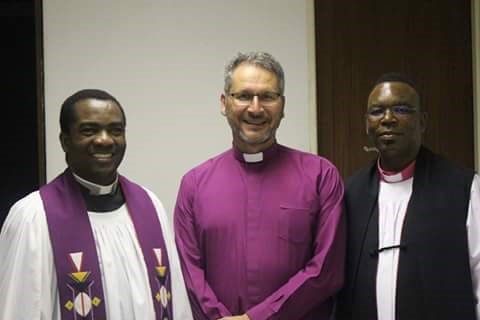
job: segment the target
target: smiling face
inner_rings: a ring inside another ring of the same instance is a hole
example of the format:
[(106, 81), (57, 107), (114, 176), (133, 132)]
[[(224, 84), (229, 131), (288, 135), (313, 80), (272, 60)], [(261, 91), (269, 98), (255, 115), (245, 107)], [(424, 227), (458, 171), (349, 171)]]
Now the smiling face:
[[(278, 80), (274, 73), (252, 64), (242, 63), (234, 70), (232, 77), (232, 83), (229, 91), (221, 95), (221, 110), (223, 115), (225, 115), (232, 130), (234, 146), (244, 153), (255, 153), (265, 150), (275, 142), (276, 131), (283, 117), (284, 103), (284, 96), (278, 95), (271, 102), (259, 97), (267, 97), (270, 95), (279, 93), (279, 87)], [(241, 100), (249, 96), (253, 99), (247, 103)], [(234, 93), (237, 97), (230, 95)]]
[(102, 185), (106, 185), (110, 184), (115, 180), (117, 173), (117, 169), (123, 158), (126, 149), (125, 130), (125, 120), (119, 107), (115, 102), (110, 100), (90, 99), (84, 99), (75, 103), (75, 119), (70, 126), (69, 132), (61, 132), (60, 139), (63, 149), (66, 154), (67, 163), (74, 173), (87, 180)]
[(426, 121), (426, 114), (420, 111), (419, 97), (416, 91), (409, 85), (403, 82), (383, 82), (376, 85), (370, 94), (368, 100), (368, 105), (366, 117), (366, 124), (367, 134), (378, 150), (380, 154), (380, 161), (382, 168), (386, 170), (399, 171), (415, 159), (420, 148)]

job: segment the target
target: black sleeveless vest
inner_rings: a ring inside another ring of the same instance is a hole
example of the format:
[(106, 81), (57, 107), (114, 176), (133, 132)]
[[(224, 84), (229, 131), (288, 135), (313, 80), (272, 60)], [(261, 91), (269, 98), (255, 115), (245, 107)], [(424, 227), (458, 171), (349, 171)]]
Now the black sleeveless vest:
[[(396, 298), (396, 320), (457, 320), (476, 320), (475, 302), (470, 271), (466, 223), (473, 171), (454, 167), (448, 162), (422, 146), (417, 157), (412, 190), (402, 231), (398, 270)], [(347, 223), (347, 252), (346, 285), (339, 297), (337, 313), (337, 320), (377, 320), (376, 297), (376, 275), (378, 260), (378, 203), (379, 179), (375, 162), (370, 166), (360, 171), (348, 181), (345, 196)]]

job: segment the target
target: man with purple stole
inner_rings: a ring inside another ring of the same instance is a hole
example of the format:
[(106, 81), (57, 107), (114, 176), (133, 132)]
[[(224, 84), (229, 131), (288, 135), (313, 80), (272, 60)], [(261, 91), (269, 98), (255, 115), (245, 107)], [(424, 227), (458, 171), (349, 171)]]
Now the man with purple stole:
[(480, 179), (473, 171), (456, 167), (443, 158), (433, 153), (422, 145), (422, 137), (426, 124), (426, 114), (421, 108), (419, 94), (413, 82), (402, 74), (388, 73), (379, 78), (369, 96), (366, 117), (366, 131), (378, 152), (378, 159), (348, 180), (345, 197), (347, 221), (347, 249), (346, 286), (339, 298), (337, 320), (422, 320), (426, 319), (447, 320), (457, 319), (468, 320), (480, 319), (478, 299), (480, 295)]
[(343, 211), (343, 184), (336, 168), (324, 158), (278, 144), (274, 135), (284, 115), (284, 74), (281, 66), (270, 54), (259, 52), (239, 54), (226, 66), (224, 92), (221, 96), (221, 112), (227, 119), (233, 134), (233, 147), (189, 171), (182, 179), (174, 215), (175, 235), (195, 319), (308, 320), (330, 320), (335, 293), (342, 287), (345, 250)]
[(159, 199), (150, 191), (116, 173), (126, 150), (125, 130), (126, 122), (124, 111), (119, 102), (106, 91), (87, 89), (78, 92), (66, 99), (61, 108), (60, 121), (61, 128), (60, 141), (65, 154), (68, 168), (51, 182), (17, 202), (11, 209), (0, 234), (0, 319), (125, 320), (139, 319), (144, 320), (191, 320), (192, 316), (173, 237), (169, 229), (166, 213)]

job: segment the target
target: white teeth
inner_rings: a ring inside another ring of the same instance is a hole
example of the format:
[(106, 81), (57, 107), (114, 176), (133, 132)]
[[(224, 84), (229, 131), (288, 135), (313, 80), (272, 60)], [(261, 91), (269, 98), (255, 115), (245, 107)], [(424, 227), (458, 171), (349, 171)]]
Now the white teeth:
[(108, 158), (112, 157), (112, 153), (102, 154), (97, 153), (93, 154), (94, 157), (99, 158)]

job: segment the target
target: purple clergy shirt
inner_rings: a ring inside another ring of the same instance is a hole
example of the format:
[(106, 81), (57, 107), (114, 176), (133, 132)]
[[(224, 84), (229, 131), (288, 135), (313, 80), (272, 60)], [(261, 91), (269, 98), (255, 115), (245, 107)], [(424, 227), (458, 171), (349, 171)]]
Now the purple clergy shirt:
[(317, 320), (330, 319), (334, 294), (341, 288), (343, 281), (345, 250), (345, 234), (343, 216), (343, 184), (336, 168), (324, 158), (275, 144), (264, 152), (263, 162), (248, 163), (243, 160), (243, 154), (233, 148), (190, 170), (182, 179), (174, 214), (174, 224), (177, 244), (188, 290), (192, 301), (195, 319), (218, 319), (225, 316), (247, 314), (251, 320), (275, 319), (284, 320)]

